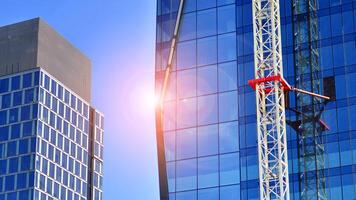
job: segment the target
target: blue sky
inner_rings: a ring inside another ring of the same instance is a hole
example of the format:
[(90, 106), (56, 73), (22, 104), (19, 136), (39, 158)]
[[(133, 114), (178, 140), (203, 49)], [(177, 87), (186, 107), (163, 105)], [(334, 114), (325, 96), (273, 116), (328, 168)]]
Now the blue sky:
[(87, 56), (91, 59), (93, 67), (93, 105), (104, 113), (106, 118), (105, 127), (104, 200), (152, 200), (159, 199), (155, 134), (154, 129), (154, 109), (150, 100), (154, 89), (154, 53), (155, 31), (155, 17), (156, 1), (152, 0), (45, 0), (0, 0), (0, 26), (40, 16)]

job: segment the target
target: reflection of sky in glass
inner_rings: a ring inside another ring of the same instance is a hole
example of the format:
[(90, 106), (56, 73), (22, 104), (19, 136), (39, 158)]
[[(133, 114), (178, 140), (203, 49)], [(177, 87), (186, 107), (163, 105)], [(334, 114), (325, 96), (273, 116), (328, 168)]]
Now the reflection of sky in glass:
[(154, 53), (155, 31), (155, 1), (126, 0), (88, 1), (83, 0), (73, 1), (68, 0), (39, 2), (35, 0), (21, 1), (4, 0), (0, 2), (1, 11), (0, 16), (0, 26), (40, 16), (91, 59), (93, 66), (93, 104), (105, 114), (104, 185), (104, 199), (133, 199), (137, 200), (158, 199), (158, 187), (155, 132), (154, 127), (154, 109), (153, 105), (154, 99), (153, 95), (154, 89)]

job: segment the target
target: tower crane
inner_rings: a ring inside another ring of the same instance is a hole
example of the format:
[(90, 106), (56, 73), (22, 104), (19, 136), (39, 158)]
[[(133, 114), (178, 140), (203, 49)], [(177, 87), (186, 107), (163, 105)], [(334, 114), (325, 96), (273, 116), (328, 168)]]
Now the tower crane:
[(259, 188), (261, 200), (279, 199), (290, 199), (289, 194), (288, 161), (287, 153), (285, 93), (291, 91), (308, 95), (322, 99), (329, 100), (329, 97), (307, 91), (290, 86), (283, 77), (282, 46), (281, 41), (280, 15), (279, 0), (252, 0), (253, 16), (254, 57), (255, 75), (255, 79), (247, 82), (256, 92), (257, 139), (258, 144), (259, 176)]

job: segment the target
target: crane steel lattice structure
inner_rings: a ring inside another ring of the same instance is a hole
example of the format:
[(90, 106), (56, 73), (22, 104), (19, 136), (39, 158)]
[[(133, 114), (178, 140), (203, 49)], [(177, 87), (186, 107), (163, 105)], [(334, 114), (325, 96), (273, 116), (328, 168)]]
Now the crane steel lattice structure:
[[(324, 102), (320, 99), (309, 96), (297, 94), (296, 99), (298, 126), (296, 130), (298, 134), (298, 149), (299, 165), (301, 173), (299, 177), (300, 191), (300, 199), (307, 200), (322, 200), (326, 199), (324, 165), (325, 165), (324, 152), (324, 143), (322, 133), (325, 129), (321, 123), (316, 123), (324, 110)], [(319, 76), (320, 72), (318, 47), (317, 40), (318, 42), (317, 0), (293, 0), (293, 21), (294, 43), (294, 49), (295, 71), (296, 78), (295, 82), (297, 87), (303, 89), (320, 94), (320, 80)]]
[(257, 123), (258, 156), (259, 160), (259, 177), (260, 199), (289, 199), (289, 189), (288, 168), (286, 128), (284, 91), (292, 89), (283, 78), (282, 54), (279, 5), (279, 0), (253, 0), (252, 4), (253, 10), (254, 57), (255, 69), (255, 79), (248, 82), (256, 91)]

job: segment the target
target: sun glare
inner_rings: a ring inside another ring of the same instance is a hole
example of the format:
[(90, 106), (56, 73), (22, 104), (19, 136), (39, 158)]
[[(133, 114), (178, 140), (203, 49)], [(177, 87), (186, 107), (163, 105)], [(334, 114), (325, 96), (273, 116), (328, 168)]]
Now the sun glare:
[(143, 112), (149, 112), (154, 111), (159, 102), (159, 98), (156, 94), (155, 96), (155, 92), (146, 88), (141, 88), (140, 91), (141, 94), (137, 96), (140, 96), (140, 99), (137, 100), (140, 102), (140, 106)]

